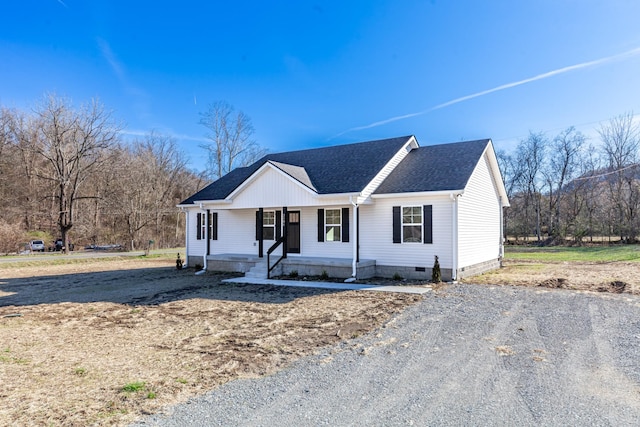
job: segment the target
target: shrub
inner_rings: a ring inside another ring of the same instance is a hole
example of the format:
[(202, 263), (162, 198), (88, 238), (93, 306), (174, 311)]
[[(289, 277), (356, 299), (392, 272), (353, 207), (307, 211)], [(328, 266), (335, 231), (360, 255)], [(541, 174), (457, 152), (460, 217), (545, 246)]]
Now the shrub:
[(396, 272), (393, 276), (393, 280), (397, 280), (398, 281), (403, 280), (403, 278), (400, 274)]
[(441, 278), (441, 272), (439, 263), (437, 254), (435, 257), (434, 265), (432, 271), (432, 282), (435, 283), (440, 283), (442, 279)]
[(297, 270), (293, 270), (289, 273), (289, 277), (293, 278), (297, 278), (298, 276), (298, 272)]
[(320, 276), (320, 279), (323, 280), (328, 280), (329, 278), (329, 276), (326, 270), (323, 270)]

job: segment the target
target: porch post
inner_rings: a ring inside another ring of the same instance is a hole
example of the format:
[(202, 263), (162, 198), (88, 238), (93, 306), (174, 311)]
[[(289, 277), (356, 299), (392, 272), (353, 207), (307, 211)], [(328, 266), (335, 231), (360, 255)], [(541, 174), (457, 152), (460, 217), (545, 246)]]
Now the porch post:
[(283, 227), (283, 258), (287, 258), (288, 246), (288, 225), (289, 221), (287, 207), (283, 207), (282, 211), (283, 213), (284, 218)]
[(210, 211), (208, 208), (206, 211), (206, 231), (205, 233), (206, 239), (207, 255), (210, 255), (210, 238), (211, 240), (210, 231), (210, 226), (211, 228), (210, 219)]
[[(207, 271), (207, 257), (209, 253), (208, 243), (205, 248), (205, 251), (203, 257), (203, 271)], [(208, 230), (209, 225), (208, 210), (205, 210), (201, 204), (201, 208), (205, 216), (205, 229)], [(208, 231), (205, 231), (205, 235), (208, 240)]]
[(359, 238), (358, 227), (359, 205), (355, 203), (352, 203), (353, 207), (354, 207), (353, 218), (354, 223), (353, 228), (354, 237), (353, 242), (353, 250), (352, 273), (352, 277), (355, 278), (357, 277), (357, 264), (359, 260), (359, 250), (358, 252)]
[(190, 224), (189, 217), (190, 211), (183, 208), (181, 208), (181, 211), (185, 213), (185, 259), (184, 263), (185, 267), (189, 267), (189, 244)]
[(264, 241), (263, 234), (263, 215), (264, 209), (261, 207), (258, 212), (258, 230), (259, 254), (258, 254), (260, 258), (263, 258), (263, 239)]

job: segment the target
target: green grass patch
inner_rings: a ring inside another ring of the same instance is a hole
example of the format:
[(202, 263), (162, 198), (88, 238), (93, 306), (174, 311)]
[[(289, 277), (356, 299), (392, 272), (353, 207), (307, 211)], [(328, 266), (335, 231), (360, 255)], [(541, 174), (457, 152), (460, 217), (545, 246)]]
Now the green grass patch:
[[(72, 253), (66, 257), (59, 253), (50, 254), (46, 254), (45, 258), (29, 259), (32, 255), (8, 255), (3, 257), (3, 259), (12, 259), (9, 261), (0, 263), (0, 269), (9, 269), (23, 267), (34, 267), (63, 265), (86, 264), (109, 262), (121, 262), (129, 260), (165, 259), (173, 264), (178, 252), (184, 253), (184, 248), (177, 248), (173, 249), (166, 249), (151, 251), (150, 255), (136, 255), (124, 253), (121, 255), (113, 255), (113, 253), (105, 252), (105, 256), (87, 257), (82, 256), (80, 251), (75, 258)], [(40, 253), (33, 256), (39, 255), (42, 256)]]
[[(537, 263), (524, 263), (522, 264), (510, 264), (509, 263), (508, 268), (518, 270), (536, 271), (540, 271), (544, 269), (546, 266), (545, 264)], [(497, 272), (500, 270), (494, 270)]]
[(632, 262), (640, 262), (640, 245), (616, 245), (614, 246), (580, 247), (533, 247), (511, 246), (505, 247), (505, 259), (516, 261), (551, 262), (619, 262), (623, 261)]
[(131, 382), (133, 383), (129, 383), (122, 387), (122, 391), (127, 392), (137, 392), (145, 389), (145, 382)]

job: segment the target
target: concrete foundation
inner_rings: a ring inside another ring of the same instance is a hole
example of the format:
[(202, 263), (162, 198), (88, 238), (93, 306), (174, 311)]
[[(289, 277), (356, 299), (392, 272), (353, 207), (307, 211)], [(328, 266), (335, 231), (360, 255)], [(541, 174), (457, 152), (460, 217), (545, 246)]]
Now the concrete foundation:
[(501, 259), (492, 260), (476, 264), (458, 269), (458, 273), (457, 278), (460, 279), (484, 273), (484, 272), (500, 268), (502, 264)]
[[(404, 279), (430, 281), (432, 277), (432, 268), (428, 267), (416, 267), (396, 266), (376, 265), (376, 277), (392, 278), (396, 276), (400, 276)], [(451, 269), (441, 268), (441, 276), (443, 281), (451, 281)]]
[[(296, 270), (299, 276), (320, 276), (325, 272), (329, 277), (346, 279), (352, 276), (352, 261), (347, 259), (315, 258), (289, 257), (281, 262), (282, 268), (282, 274), (287, 275)], [(370, 278), (375, 276), (375, 260), (362, 260), (357, 264), (356, 269), (358, 278)]]
[(212, 271), (239, 272), (245, 273), (266, 258), (260, 258), (256, 256), (230, 255), (226, 256), (209, 256), (207, 259), (207, 270)]
[[(331, 258), (290, 256), (281, 261), (271, 274), (272, 276), (283, 275), (288, 275), (295, 271), (300, 276), (320, 276), (325, 272), (330, 278), (345, 279), (352, 276), (352, 260), (345, 258)], [(375, 277), (391, 278), (399, 276), (405, 279), (430, 281), (432, 277), (432, 266), (415, 266), (411, 267), (382, 265), (377, 264), (375, 260), (361, 260), (357, 265), (357, 276), (360, 280)], [(207, 256), (207, 267), (208, 271), (247, 272), (258, 264), (266, 262), (266, 257), (260, 258), (254, 255), (232, 254)], [(458, 269), (457, 274), (458, 279), (472, 276), (501, 267), (501, 259), (495, 259)], [(203, 265), (203, 256), (188, 256), (189, 268), (198, 264)], [(442, 281), (452, 281), (452, 270), (449, 268), (441, 268)], [(277, 258), (273, 258), (270, 263), (276, 262)]]

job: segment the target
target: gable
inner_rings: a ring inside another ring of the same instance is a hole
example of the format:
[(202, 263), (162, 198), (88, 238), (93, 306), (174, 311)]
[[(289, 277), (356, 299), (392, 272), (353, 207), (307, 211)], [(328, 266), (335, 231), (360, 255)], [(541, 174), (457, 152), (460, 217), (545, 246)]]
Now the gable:
[(317, 201), (313, 191), (285, 173), (271, 165), (268, 164), (259, 171), (228, 197), (232, 200), (232, 208), (248, 208), (265, 207), (263, 208), (286, 206), (304, 206), (317, 205)]

